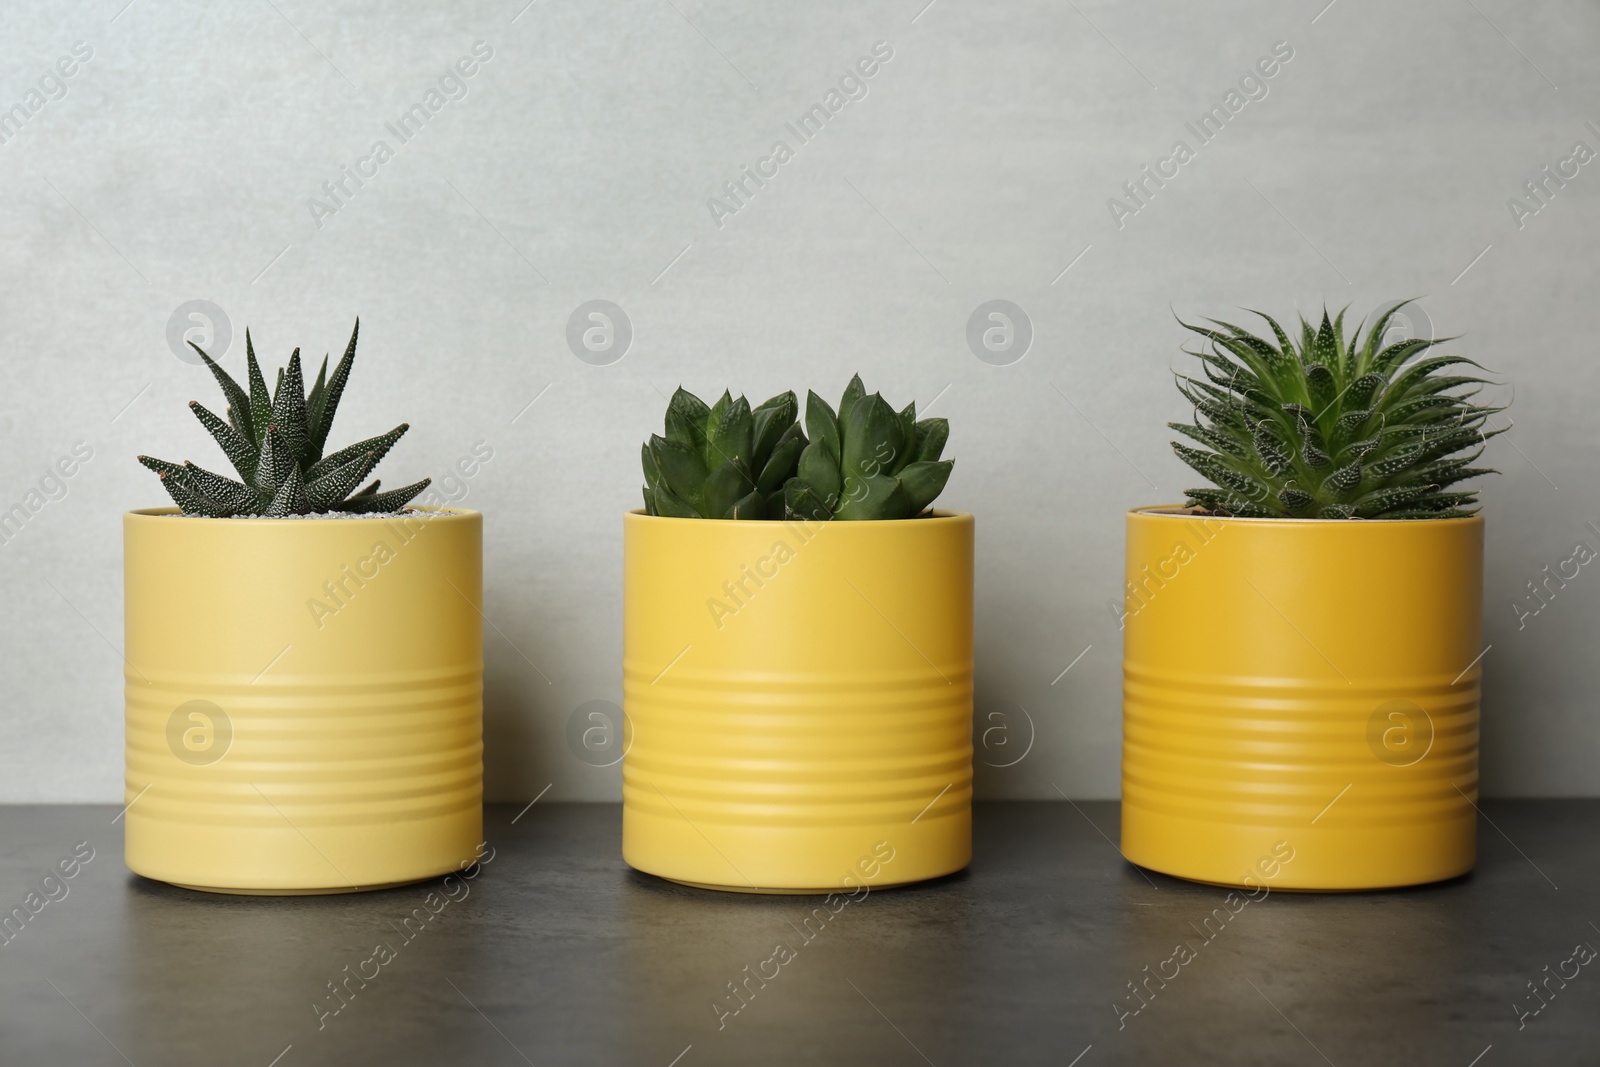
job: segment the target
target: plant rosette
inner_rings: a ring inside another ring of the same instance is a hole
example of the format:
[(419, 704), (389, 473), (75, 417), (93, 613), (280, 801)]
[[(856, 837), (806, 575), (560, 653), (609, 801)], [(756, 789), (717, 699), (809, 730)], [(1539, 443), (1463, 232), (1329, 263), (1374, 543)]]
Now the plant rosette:
[[(973, 516), (925, 509), (949, 471), (915, 463), (935, 464), (947, 429), (917, 422), (912, 407), (897, 415), (854, 380), (840, 408), (862, 417), (840, 419), (813, 394), (807, 425), (822, 428), (809, 445), (795, 423), (794, 399), (775, 398), (756, 410), (778, 412), (755, 436), (759, 467), (740, 452), (745, 402), (726, 400), (713, 408), (675, 396), (666, 436), (645, 446), (647, 512), (624, 515), (624, 647), (623, 857), (637, 870), (704, 888), (767, 893), (815, 893), (916, 882), (961, 870), (971, 858)], [(839, 476), (839, 497), (816, 490), (845, 457), (871, 457), (857, 490), (849, 466)], [(652, 463), (658, 457), (708, 454), (712, 457), (685, 473)], [(718, 487), (732, 467), (748, 488)], [(713, 418), (735, 432), (696, 431)], [(718, 517), (677, 517), (691, 509), (703, 515), (709, 499)], [(848, 517), (880, 511), (909, 517)]]
[(1480, 701), (1483, 527), (1474, 492), (1452, 486), (1488, 471), (1476, 467), (1493, 410), (1470, 399), (1482, 379), (1439, 374), (1464, 358), (1428, 355), (1432, 338), (1380, 344), (1395, 306), (1346, 343), (1340, 319), (1302, 325), (1299, 345), (1268, 317), (1277, 345), (1220, 321), (1217, 329), (1189, 327), (1209, 339), (1204, 378), (1181, 378), (1180, 389), (1196, 408), (1196, 423), (1171, 425), (1212, 451), (1174, 444), (1175, 451), (1214, 486), (1187, 490), (1188, 506), (1135, 509), (1126, 520), (1122, 850), (1129, 861), (1164, 873), (1212, 884), (1251, 884), (1256, 859), (1286, 841), (1296, 856), (1273, 880), (1274, 889), (1361, 890), (1420, 884), (1462, 875), (1474, 866)]
[[(482, 838), (482, 518), (476, 511), (411, 502), (428, 482), (383, 494), (374, 485), (349, 495), (399, 433), (365, 442), (324, 470), (344, 470), (334, 481), (304, 475), (316, 466), (338, 397), (318, 387), (308, 403), (295, 359), (268, 400), (251, 351), (251, 394), (225, 383), (229, 420), (200, 418), (226, 448), (241, 480), (233, 482), (195, 467), (147, 460), (182, 508), (154, 508), (124, 514), (125, 645), (126, 863), (136, 873), (189, 888), (229, 893), (306, 894), (364, 890), (426, 879), (455, 870)], [(354, 352), (354, 337), (333, 379), (341, 390)], [(228, 375), (206, 359), (220, 383)]]

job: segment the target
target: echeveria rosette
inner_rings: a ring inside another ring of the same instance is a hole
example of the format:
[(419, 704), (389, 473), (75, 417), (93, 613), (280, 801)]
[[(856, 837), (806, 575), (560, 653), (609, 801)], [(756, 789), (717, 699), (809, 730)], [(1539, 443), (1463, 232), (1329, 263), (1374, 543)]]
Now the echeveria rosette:
[(642, 446), (641, 459), (645, 480), (643, 492), (647, 514), (667, 517), (750, 520), (783, 518), (783, 485), (791, 477), (807, 440), (797, 421), (798, 404), (792, 391), (775, 396), (752, 409), (745, 397), (734, 398), (726, 391), (712, 407), (680, 387), (669, 401), (663, 435), (654, 435)]
[(1473, 402), (1486, 378), (1441, 372), (1450, 367), (1482, 367), (1466, 357), (1426, 354), (1447, 339), (1416, 338), (1380, 345), (1401, 302), (1345, 342), (1342, 311), (1331, 321), (1326, 310), (1317, 328), (1302, 318), (1298, 345), (1272, 317), (1255, 311), (1271, 328), (1276, 345), (1222, 320), (1209, 320), (1216, 328), (1181, 323), (1210, 342), (1208, 348), (1187, 351), (1201, 360), (1205, 378), (1179, 375), (1178, 390), (1194, 405), (1196, 422), (1168, 424), (1205, 448), (1172, 442), (1177, 455), (1213, 485), (1186, 490), (1189, 506), (1223, 516), (1340, 519), (1415, 519), (1464, 517), (1477, 512), (1476, 490), (1455, 489), (1462, 481), (1495, 471), (1473, 466), (1488, 439), (1505, 430), (1486, 430), (1488, 416), (1504, 409)]
[(858, 374), (847, 386), (837, 412), (813, 391), (808, 394), (806, 421), (811, 440), (800, 455), (797, 473), (785, 486), (784, 497), (787, 515), (812, 520), (873, 520), (913, 518), (922, 514), (946, 486), (954, 461), (939, 459), (949, 435), (948, 421), (942, 418), (917, 419), (914, 402), (898, 413), (877, 393), (867, 395)]
[(246, 330), (248, 392), (198, 346), (191, 343), (222, 389), (227, 407), (225, 421), (195, 401), (189, 407), (219, 445), (240, 478), (236, 481), (187, 462), (181, 465), (142, 455), (139, 462), (157, 473), (170, 496), (185, 514), (213, 517), (246, 516), (276, 517), (333, 512), (366, 514), (391, 512), (402, 508), (431, 483), (431, 478), (383, 492), (377, 479), (358, 492), (354, 490), (409, 428), (403, 423), (387, 432), (323, 456), (323, 449), (353, 362), (359, 330), (359, 319), (342, 358), (329, 378), (326, 356), (308, 394), (305, 388), (298, 348), (278, 374), (274, 391), (269, 394)]

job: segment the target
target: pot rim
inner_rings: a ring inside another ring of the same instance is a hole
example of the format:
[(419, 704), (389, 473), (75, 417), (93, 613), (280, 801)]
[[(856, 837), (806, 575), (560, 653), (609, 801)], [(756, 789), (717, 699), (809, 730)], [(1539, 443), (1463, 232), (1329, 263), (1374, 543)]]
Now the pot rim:
[[(971, 522), (974, 518), (973, 513), (933, 509), (931, 514), (925, 517), (919, 516), (913, 519), (863, 520), (842, 521), (836, 520), (810, 520), (820, 525), (825, 524), (830, 527), (851, 527), (868, 528), (934, 525), (944, 525), (954, 522)], [(675, 523), (712, 525), (759, 529), (763, 526), (782, 526), (790, 523), (808, 521), (801, 519), (775, 519), (747, 520), (694, 518), (686, 519), (669, 516), (648, 516), (641, 507), (625, 512), (625, 520), (643, 520), (653, 523)]]
[[(182, 515), (184, 519), (205, 523), (246, 524), (274, 524), (297, 525), (305, 520), (297, 520), (291, 524), (283, 517), (252, 516), (218, 517), (191, 515)], [(430, 521), (441, 519), (459, 520), (480, 517), (482, 513), (474, 509), (429, 505), (412, 505), (407, 510), (431, 513)], [(141, 521), (183, 514), (175, 504), (151, 508), (133, 509), (123, 513), (125, 519)], [(332, 520), (342, 524), (362, 524), (387, 522), (406, 517), (402, 514), (387, 513)], [(320, 528), (314, 520), (310, 520), (312, 528)]]
[(1484, 519), (1482, 513), (1464, 517), (1413, 519), (1335, 519), (1278, 517), (1270, 518), (1203, 514), (1193, 510), (1187, 505), (1163, 504), (1129, 508), (1126, 514), (1130, 517), (1174, 518), (1179, 519), (1202, 519), (1233, 524), (1244, 524), (1262, 527), (1335, 528), (1341, 525), (1352, 528), (1381, 524), (1386, 525), (1424, 528), (1451, 525), (1483, 525)]

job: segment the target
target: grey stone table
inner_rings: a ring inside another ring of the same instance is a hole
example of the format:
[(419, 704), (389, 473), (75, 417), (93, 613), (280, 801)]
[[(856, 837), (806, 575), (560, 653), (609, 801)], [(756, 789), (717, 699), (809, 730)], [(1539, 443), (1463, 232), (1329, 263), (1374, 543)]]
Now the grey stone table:
[[(723, 894), (681, 887), (632, 872), (620, 862), (618, 807), (547, 804), (490, 808), (486, 821), (494, 858), (447, 902), (439, 882), (368, 894), (290, 899), (212, 896), (138, 879), (123, 868), (116, 807), (0, 807), (0, 909), (37, 908), (0, 946), (0, 1064), (299, 1066), (314, 1064), (633, 1065), (783, 1064), (954, 1065), (1440, 1065), (1600, 1064), (1600, 963), (1573, 963), (1575, 945), (1600, 945), (1600, 801), (1522, 801), (1485, 804), (1477, 872), (1448, 884), (1400, 892), (1335, 895), (1273, 894), (1207, 925), (1226, 892), (1139, 871), (1116, 854), (1117, 806), (1107, 803), (980, 804), (971, 870), (922, 887), (878, 891), (806, 926), (817, 899)], [(63, 858), (75, 877), (45, 882)], [(1180, 942), (1191, 946), (1186, 962), (1170, 963)], [(782, 942), (792, 958), (766, 965)]]

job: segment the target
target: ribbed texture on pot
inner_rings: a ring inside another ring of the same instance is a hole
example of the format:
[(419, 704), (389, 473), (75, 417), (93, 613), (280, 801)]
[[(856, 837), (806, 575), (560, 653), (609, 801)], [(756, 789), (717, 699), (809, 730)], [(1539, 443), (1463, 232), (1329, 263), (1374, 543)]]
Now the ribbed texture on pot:
[[(1349, 827), (1393, 827), (1460, 819), (1464, 792), (1475, 795), (1478, 737), (1478, 686), (1451, 686), (1446, 678), (1429, 685), (1409, 683), (1353, 685), (1333, 694), (1325, 684), (1279, 679), (1192, 679), (1129, 666), (1124, 673), (1124, 802), (1136, 808), (1182, 817), (1245, 824), (1291, 824), (1317, 816), (1332, 798), (1326, 783), (1340, 779), (1352, 787), (1320, 822)], [(1408, 775), (1402, 767), (1376, 762), (1361, 730), (1374, 708), (1392, 699), (1408, 699), (1427, 710), (1434, 729), (1424, 771)]]
[(957, 704), (970, 700), (971, 673), (947, 666), (948, 683), (926, 669), (865, 671), (837, 676), (764, 674), (757, 676), (684, 670), (671, 686), (650, 686), (648, 669), (625, 671), (625, 691), (635, 726), (633, 745), (625, 762), (627, 799), (638, 810), (665, 817), (678, 813), (691, 822), (797, 826), (848, 826), (913, 817), (939, 793), (948, 814), (971, 801), (971, 729)]
[[(130, 670), (127, 675), (126, 767), (129, 783), (162, 782), (138, 802), (140, 818), (183, 823), (277, 827), (286, 819), (301, 827), (384, 823), (476, 811), (481, 803), (481, 671), (476, 664), (454, 670), (395, 672), (383, 678), (357, 680), (337, 675), (301, 677), (287, 683), (174, 675), (144, 686)], [(234, 738), (225, 756), (208, 765), (174, 767), (167, 732), (169, 713), (199, 691), (228, 712)]]

